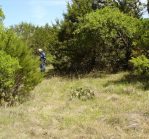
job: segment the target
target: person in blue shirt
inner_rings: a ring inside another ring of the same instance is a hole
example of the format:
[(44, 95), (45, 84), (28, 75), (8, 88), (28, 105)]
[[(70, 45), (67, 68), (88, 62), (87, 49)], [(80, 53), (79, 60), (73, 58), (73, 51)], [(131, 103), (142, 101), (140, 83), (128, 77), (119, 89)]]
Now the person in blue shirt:
[(45, 72), (46, 64), (46, 57), (45, 53), (42, 49), (38, 49), (40, 56), (40, 62), (41, 60), (40, 66), (40, 70), (41, 72)]

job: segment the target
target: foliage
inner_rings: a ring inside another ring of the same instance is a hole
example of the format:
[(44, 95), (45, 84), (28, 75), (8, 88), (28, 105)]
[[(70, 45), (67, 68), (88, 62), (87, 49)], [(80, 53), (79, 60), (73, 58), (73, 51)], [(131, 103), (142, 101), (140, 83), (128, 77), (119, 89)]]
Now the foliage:
[(22, 23), (11, 27), (10, 29), (14, 31), (17, 35), (20, 38), (26, 43), (28, 47), (33, 49), (33, 54), (37, 55), (38, 53), (37, 49), (38, 50), (40, 48), (44, 50), (45, 52), (49, 52), (47, 53), (46, 54), (47, 60), (47, 64), (52, 62), (52, 58), (53, 59), (51, 54), (51, 50), (53, 46), (55, 43), (55, 31), (54, 27), (52, 27), (47, 24), (44, 26), (40, 27), (30, 24), (22, 22)]
[(46, 51), (48, 48), (49, 47), (51, 46), (50, 42), (52, 38), (51, 37), (53, 32), (52, 31), (52, 26), (51, 28), (48, 24), (43, 27), (36, 27), (35, 31), (31, 39), (31, 46), (34, 50), (38, 50), (36, 49), (41, 48)]
[(134, 49), (134, 55), (135, 57), (143, 54), (144, 55), (148, 58), (149, 58), (149, 19), (145, 19), (141, 20), (141, 25), (138, 29), (138, 33), (139, 39), (136, 40), (136, 44), (137, 44), (135, 48)]
[(0, 7), (0, 23), (2, 23), (2, 21), (3, 21), (5, 17), (2, 9)]
[(87, 50), (85, 54), (88, 54), (85, 58), (86, 61), (87, 57), (93, 58), (90, 60), (95, 64), (96, 64), (96, 60), (98, 60), (97, 63), (100, 67), (104, 67), (109, 66), (109, 68), (117, 69), (122, 68), (128, 68), (128, 62), (131, 57), (132, 51), (133, 41), (137, 34), (137, 30), (140, 25), (140, 21), (135, 18), (131, 17), (120, 12), (118, 9), (105, 8), (102, 10), (97, 11), (89, 14), (84, 18), (83, 22), (75, 33), (78, 35), (79, 42), (82, 42), (82, 47), (84, 47), (86, 51)]
[(149, 75), (149, 60), (146, 56), (142, 55), (140, 56), (138, 56), (137, 58), (133, 58), (129, 61), (133, 64), (135, 74), (140, 75)]
[(74, 35), (71, 39), (66, 42), (59, 45), (59, 49), (56, 50), (59, 56), (55, 55), (55, 61), (57, 61), (54, 66), (61, 71), (73, 72), (77, 72), (81, 71), (85, 72), (90, 71), (95, 68), (103, 70), (107, 69), (109, 71), (118, 71), (122, 69), (128, 69), (129, 65), (128, 65), (130, 58), (131, 60), (132, 51), (134, 43), (133, 42), (137, 35), (137, 30), (140, 25), (140, 21), (138, 19), (134, 18), (122, 13), (117, 9), (113, 9), (108, 7), (103, 9), (92, 12), (88, 14), (84, 17), (82, 19), (75, 30), (71, 33)]
[[(18, 96), (19, 100), (25, 98), (37, 83), (39, 83), (41, 79), (41, 75), (38, 70), (39, 63), (39, 59), (36, 59), (37, 49), (41, 48), (47, 52), (48, 63), (53, 64), (55, 70), (66, 73), (76, 73), (89, 72), (92, 70), (104, 70), (112, 72), (123, 70), (128, 70), (130, 65), (129, 60), (133, 66), (136, 73), (141, 74), (148, 74), (149, 46), (148, 48), (149, 40), (149, 19), (141, 19), (143, 4), (138, 0), (73, 0), (67, 4), (67, 11), (64, 15), (64, 21), (57, 21), (57, 25), (50, 26), (47, 24), (41, 27), (26, 23), (22, 23), (18, 25), (13, 26), (8, 30), (3, 27), (4, 14), (0, 8), (0, 53), (5, 56), (2, 58), (0, 64), (2, 77), (0, 81), (2, 88), (0, 96), (4, 98), (7, 101), (11, 100), (6, 98), (14, 98)], [(93, 95), (92, 91), (85, 88), (79, 88), (72, 90), (72, 97), (77, 97), (81, 99), (89, 99), (88, 93)], [(3, 92), (8, 95), (4, 97)], [(9, 77), (5, 79), (5, 74)], [(9, 61), (5, 60), (9, 58)], [(6, 62), (6, 65), (2, 64)], [(15, 63), (16, 67), (13, 67)]]
[[(19, 100), (21, 101), (25, 99), (29, 94), (30, 90), (32, 90), (34, 86), (38, 84), (41, 80), (41, 75), (39, 71), (38, 70), (39, 63), (35, 56), (32, 55), (32, 51), (12, 32), (8, 30), (9, 31), (2, 29), (0, 35), (1, 39), (0, 44), (0, 50), (4, 51), (5, 53), (11, 57), (12, 57), (12, 60), (10, 60), (12, 64), (13, 65), (7, 65), (9, 66), (13, 66), (10, 68), (14, 69), (15, 73), (14, 72), (10, 73), (14, 78), (12, 78), (12, 80), (14, 79), (14, 84), (12, 87), (8, 88), (9, 91), (6, 90), (6, 93), (10, 92), (8, 93), (11, 95), (13, 95), (13, 97), (18, 96)], [(16, 58), (21, 68), (18, 69), (17, 63), (15, 60)], [(16, 62), (16, 71), (15, 69), (12, 61), (14, 61), (14, 65)], [(9, 67), (8, 66), (8, 73), (9, 71)], [(8, 78), (8, 79), (9, 80), (11, 78)], [(7, 72), (7, 71), (5, 68), (6, 72)], [(9, 56), (8, 58), (10, 59)], [(6, 64), (5, 62), (4, 64)], [(1, 91), (0, 93), (2, 93)], [(11, 80), (10, 81), (11, 83)], [(8, 75), (9, 76), (9, 74)]]
[(68, 13), (64, 14), (64, 17), (66, 21), (71, 21), (72, 23), (77, 22), (79, 22), (79, 18), (82, 17), (87, 13), (91, 12), (93, 10), (92, 7), (92, 0), (72, 0), (71, 5), (69, 2), (67, 5), (67, 12)]
[(1, 9), (0, 11), (1, 22), (0, 27), (0, 77), (1, 75), (0, 82), (0, 103), (1, 105), (4, 101), (8, 103), (8, 105), (11, 105), (17, 101), (21, 102), (26, 99), (27, 96), (29, 96), (29, 92), (41, 81), (42, 76), (38, 69), (39, 65), (38, 59), (34, 56), (32, 51), (30, 47), (26, 46), (30, 44), (28, 42), (29, 39), (32, 35), (34, 29), (32, 25), (23, 23), (17, 28), (16, 26), (17, 31), (16, 31), (11, 27), (10, 29), (6, 29), (3, 25), (2, 22), (4, 18), (4, 15)]
[(72, 52), (71, 48), (74, 47), (76, 38), (75, 37), (73, 32), (76, 30), (78, 25), (79, 25), (81, 18), (85, 16), (88, 13), (92, 11), (92, 0), (72, 0), (70, 4), (69, 2), (67, 5), (67, 11), (64, 15), (64, 21), (59, 22), (57, 25), (57, 30), (56, 30), (58, 38), (57, 37), (56, 42), (53, 48), (53, 50), (52, 54), (54, 58), (53, 64), (55, 69), (61, 72), (68, 72), (71, 63), (69, 64), (68, 65), (69, 56)]
[(14, 31), (19, 38), (20, 38), (25, 42), (26, 42), (27, 45), (31, 47), (31, 39), (34, 33), (35, 33), (36, 27), (33, 25), (29, 23), (21, 22), (23, 23), (21, 23), (17, 25), (11, 26), (10, 29)]
[(81, 88), (76, 88), (71, 90), (71, 99), (76, 98), (80, 99), (81, 100), (87, 100), (92, 99), (96, 96), (95, 95), (94, 91), (91, 90), (87, 88), (85, 88), (79, 87)]
[(17, 59), (13, 58), (9, 55), (8, 56), (5, 52), (1, 51), (0, 52), (0, 103), (5, 100), (6, 101), (12, 101), (11, 98), (14, 94), (11, 94), (12, 91), (13, 93), (13, 87), (15, 84), (15, 78), (17, 71), (21, 68)]
[(138, 30), (139, 38), (136, 42), (135, 41), (136, 45), (134, 48), (133, 53), (133, 58), (129, 61), (132, 63), (134, 71), (135, 74), (140, 75), (149, 75), (149, 47), (149, 19), (144, 19), (141, 21), (141, 25)]
[[(108, 69), (108, 71), (118, 71), (124, 69), (129, 69), (129, 60), (131, 59), (133, 48), (136, 44), (134, 41), (139, 35), (137, 31), (140, 25), (140, 21), (133, 17), (141, 18), (142, 12), (144, 4), (139, 1), (135, 0), (124, 0), (120, 1), (104, 0), (93, 0), (95, 1), (89, 0), (86, 1), (82, 0), (74, 0), (67, 5), (67, 13), (64, 14), (64, 21), (60, 22), (59, 26), (58, 35), (58, 40), (53, 50), (52, 54), (54, 58), (53, 65), (56, 70), (67, 73), (70, 72), (87, 72), (95, 68), (105, 70), (103, 69)], [(115, 6), (116, 7), (120, 10), (116, 10)], [(93, 10), (98, 10), (94, 13)]]
[(94, 10), (103, 8), (107, 6), (114, 7), (116, 7), (122, 12), (129, 15), (130, 16), (137, 17), (135, 18), (140, 18), (142, 16), (144, 7), (145, 7), (145, 6), (144, 2), (143, 4), (141, 0), (93, 0), (93, 8)]

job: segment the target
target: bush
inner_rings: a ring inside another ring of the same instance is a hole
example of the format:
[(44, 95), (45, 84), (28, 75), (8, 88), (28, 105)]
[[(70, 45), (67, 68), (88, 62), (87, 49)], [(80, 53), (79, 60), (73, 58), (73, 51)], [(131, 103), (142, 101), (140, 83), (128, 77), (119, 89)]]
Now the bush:
[(134, 73), (138, 75), (149, 75), (149, 60), (146, 56), (142, 55), (136, 58), (132, 58), (130, 61), (132, 64), (134, 69)]
[[(138, 34), (138, 26), (140, 26), (140, 20), (127, 15), (121, 12), (115, 8), (106, 7), (106, 8), (87, 14), (82, 18), (80, 18), (80, 21), (74, 31), (70, 34), (69, 39), (65, 41), (65, 40), (56, 47), (55, 48), (56, 53), (54, 54), (54, 58), (55, 62), (54, 67), (60, 71), (69, 72), (75, 72), (79, 73), (83, 72), (85, 73), (89, 72), (93, 70), (105, 70), (115, 72), (125, 69), (129, 69), (129, 61), (131, 58), (134, 45), (134, 40)], [(73, 34), (73, 37), (70, 35)], [(67, 23), (66, 26), (67, 28)]]
[[(0, 52), (2, 53), (2, 57), (0, 58), (4, 61), (0, 62), (0, 67), (4, 67), (0, 69), (0, 73), (2, 74), (2, 77), (6, 77), (5, 82), (4, 80), (3, 83), (3, 89), (5, 93), (6, 95), (7, 93), (7, 98), (11, 97), (13, 98), (18, 97), (19, 102), (20, 101), (23, 101), (29, 94), (30, 90), (32, 90), (41, 80), (41, 74), (38, 69), (39, 65), (38, 59), (32, 55), (32, 53), (31, 49), (26, 46), (17, 36), (15, 36), (13, 32), (9, 31), (4, 31), (4, 29), (1, 29), (0, 35), (1, 39), (0, 44), (0, 50), (4, 51), (6, 53)], [(5, 97), (2, 98), (4, 98), (6, 102), (10, 102), (10, 100)], [(3, 91), (1, 90), (0, 94), (3, 95)], [(8, 79), (6, 75), (4, 74), (8, 74), (9, 78)], [(2, 66), (6, 65), (5, 66), (5, 67)], [(8, 83), (8, 86), (5, 85), (7, 85)], [(4, 54), (4, 58), (3, 56)]]
[(83, 88), (79, 87), (81, 88), (76, 88), (71, 90), (71, 99), (76, 98), (80, 99), (81, 100), (86, 100), (93, 99), (95, 96), (94, 91), (91, 90), (87, 88)]
[(0, 81), (0, 102), (2, 103), (3, 100), (7, 100), (7, 101), (9, 100), (10, 101), (12, 96), (14, 95), (9, 92), (12, 92), (13, 87), (15, 84), (15, 75), (18, 69), (19, 71), (20, 67), (19, 63), (17, 59), (13, 58), (9, 55), (8, 56), (5, 52), (1, 51), (0, 52), (0, 78), (1, 76)]

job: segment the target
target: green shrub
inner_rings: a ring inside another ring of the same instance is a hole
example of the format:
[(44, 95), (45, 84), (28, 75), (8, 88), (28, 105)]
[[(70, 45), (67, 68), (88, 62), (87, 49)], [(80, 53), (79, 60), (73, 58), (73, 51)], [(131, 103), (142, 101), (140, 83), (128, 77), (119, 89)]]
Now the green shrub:
[(87, 88), (83, 88), (79, 87), (81, 88), (76, 88), (71, 90), (71, 99), (76, 98), (80, 99), (81, 100), (86, 100), (93, 99), (95, 96), (94, 91), (91, 90)]
[(12, 92), (13, 87), (15, 84), (15, 75), (17, 71), (21, 68), (17, 59), (13, 58), (9, 55), (8, 56), (5, 52), (1, 51), (0, 52), (0, 101), (2, 102), (4, 100), (10, 101), (12, 96), (14, 95), (9, 92)]
[[(77, 26), (73, 32), (73, 37), (69, 36), (67, 39), (60, 43), (55, 47), (54, 60), (54, 68), (62, 72), (62, 71), (70, 73), (73, 72), (79, 73), (83, 72), (85, 73), (89, 72), (93, 70), (106, 70), (109, 72), (115, 72), (120, 71), (124, 69), (129, 69), (129, 61), (131, 58), (134, 45), (133, 41), (136, 37), (138, 32), (138, 26), (140, 26), (140, 20), (127, 15), (115, 8), (106, 7), (106, 8), (95, 11), (85, 15), (83, 18), (80, 18), (80, 21)], [(66, 23), (66, 29), (69, 28), (69, 22), (68, 25)], [(61, 30), (63, 31), (63, 27)], [(68, 32), (69, 35), (69, 29)]]
[(130, 61), (133, 65), (135, 74), (140, 75), (149, 75), (149, 60), (146, 56), (142, 55), (136, 58), (132, 58)]
[[(22, 101), (27, 98), (28, 95), (29, 97), (29, 93), (41, 80), (41, 73), (40, 73), (38, 68), (39, 66), (39, 59), (34, 56), (33, 55), (31, 49), (27, 47), (27, 45), (20, 40), (13, 32), (7, 30), (6, 32), (2, 27), (0, 34), (1, 39), (0, 42), (0, 50), (4, 51), (6, 55), (6, 59), (3, 59), (4, 63), (0, 62), (0, 67), (4, 65), (5, 65), (4, 69), (1, 68), (0, 70), (2, 74), (3, 78), (5, 75), (3, 75), (6, 71), (6, 74), (11, 75), (10, 78), (7, 78), (7, 81), (4, 81), (7, 85), (12, 84), (9, 86), (3, 88), (8, 88), (5, 90), (5, 94), (7, 94), (7, 98), (10, 97), (14, 98), (18, 97), (18, 101)], [(7, 102), (11, 101), (8, 99), (3, 100)], [(7, 64), (8, 59), (10, 59), (10, 63), (8, 62)], [(3, 93), (4, 92), (0, 92), (2, 96)], [(16, 67), (13, 66), (15, 65)], [(4, 87), (4, 82), (3, 85)]]

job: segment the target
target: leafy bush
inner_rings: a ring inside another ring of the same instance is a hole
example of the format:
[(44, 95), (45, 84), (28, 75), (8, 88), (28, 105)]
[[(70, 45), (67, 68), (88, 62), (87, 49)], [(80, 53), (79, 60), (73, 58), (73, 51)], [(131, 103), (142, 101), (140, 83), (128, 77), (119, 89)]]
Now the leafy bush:
[(149, 60), (146, 56), (142, 55), (136, 58), (132, 58), (130, 61), (133, 65), (135, 74), (140, 75), (149, 75)]
[(97, 10), (96, 12), (92, 12), (86, 15), (83, 21), (75, 32), (79, 42), (81, 42), (78, 47), (82, 47), (84, 54), (83, 58), (82, 58), (80, 63), (85, 63), (85, 65), (91, 66), (91, 69), (95, 68), (102, 69), (100, 70), (106, 69), (109, 71), (118, 71), (122, 69), (128, 69), (129, 67), (128, 63), (131, 58), (132, 51), (134, 46), (133, 42), (136, 37), (138, 29), (138, 26), (140, 26), (140, 21), (137, 19), (129, 16), (117, 10), (119, 9), (106, 7), (107, 8), (105, 8), (101, 10)]
[[(20, 101), (23, 101), (29, 94), (30, 90), (32, 90), (36, 84), (37, 85), (41, 80), (41, 74), (38, 69), (39, 65), (39, 61), (36, 57), (32, 55), (32, 53), (31, 49), (27, 47), (25, 43), (24, 43), (16, 36), (15, 36), (13, 32), (7, 30), (6, 32), (3, 27), (2, 29), (1, 27), (0, 38), (1, 36), (0, 45), (0, 50), (4, 51), (6, 53), (1, 52), (2, 56), (1, 58), (2, 60), (0, 63), (0, 71), (2, 78), (1, 82), (3, 82), (2, 86), (3, 86), (2, 90), (0, 92), (1, 96), (2, 96), (4, 91), (6, 95), (7, 93), (7, 98), (11, 97), (13, 98), (18, 97), (19, 102)], [(6, 97), (2, 97), (4, 98), (6, 102), (8, 102), (12, 103), (10, 99), (6, 99)], [(4, 80), (4, 77), (8, 78)], [(4, 54), (4, 58), (3, 56)]]
[(121, 12), (115, 8), (106, 7), (106, 8), (98, 10), (94, 12), (87, 13), (83, 18), (80, 18), (80, 21), (75, 29), (71, 34), (73, 34), (73, 37), (70, 37), (69, 41), (64, 41), (61, 43), (59, 43), (59, 47), (55, 47), (54, 62), (55, 62), (54, 67), (60, 71), (69, 72), (78, 72), (76, 73), (82, 72), (87, 73), (94, 69), (101, 70), (114, 71), (114, 72), (129, 68), (129, 61), (131, 58), (134, 45), (134, 40), (137, 36), (138, 26), (140, 26), (140, 20), (127, 15)]
[(96, 96), (95, 95), (94, 91), (91, 90), (87, 88), (83, 88), (79, 87), (81, 88), (76, 88), (71, 90), (71, 99), (76, 98), (80, 99), (81, 100), (87, 100), (92, 99)]
[(13, 95), (14, 94), (9, 93), (12, 92), (13, 87), (15, 84), (15, 75), (18, 69), (19, 71), (20, 67), (19, 63), (17, 59), (13, 58), (9, 55), (8, 56), (5, 52), (1, 51), (0, 52), (0, 102), (3, 103), (1, 102), (5, 100), (9, 101), (13, 99), (11, 99)]

